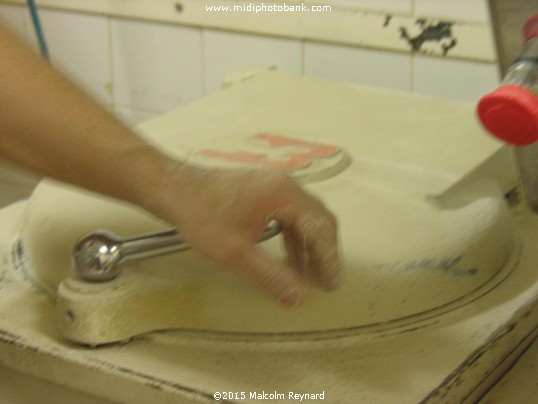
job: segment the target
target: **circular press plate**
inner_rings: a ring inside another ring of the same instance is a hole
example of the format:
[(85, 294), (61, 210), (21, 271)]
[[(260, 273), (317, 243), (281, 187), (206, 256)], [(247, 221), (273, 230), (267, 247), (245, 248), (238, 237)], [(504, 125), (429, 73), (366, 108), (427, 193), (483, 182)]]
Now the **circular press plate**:
[[(283, 309), (240, 279), (191, 251), (144, 260), (125, 267), (121, 275), (113, 281), (94, 284), (76, 279), (71, 270), (71, 250), (81, 236), (97, 229), (106, 229), (126, 238), (170, 227), (140, 210), (114, 200), (48, 181), (40, 183), (27, 205), (21, 241), (26, 254), (28, 275), (38, 284), (57, 295), (60, 322), (66, 337), (82, 343), (97, 344), (118, 341), (146, 332), (165, 329), (179, 329), (222, 338), (314, 339), (415, 327), (419, 323), (450, 311), (475, 299), (496, 285), (509, 269), (508, 261), (514, 249), (512, 223), (501, 194), (494, 183), (487, 180), (475, 182), (436, 198), (427, 195), (441, 183), (452, 182), (450, 173), (441, 173), (379, 159), (369, 159), (343, 147), (304, 138), (267, 134), (258, 134), (219, 143), (202, 144), (186, 153), (193, 163), (225, 167), (251, 165), (287, 170), (327, 204), (339, 219), (344, 272), (341, 288), (330, 293), (311, 289), (305, 303), (296, 310)], [(277, 259), (285, 259), (281, 237), (277, 236), (261, 244)]]

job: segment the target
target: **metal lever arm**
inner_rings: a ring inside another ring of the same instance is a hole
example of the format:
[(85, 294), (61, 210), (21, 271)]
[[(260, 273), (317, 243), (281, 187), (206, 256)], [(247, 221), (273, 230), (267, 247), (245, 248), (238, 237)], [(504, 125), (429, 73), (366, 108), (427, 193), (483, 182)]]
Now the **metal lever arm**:
[[(107, 231), (95, 231), (83, 237), (76, 245), (73, 251), (73, 261), (74, 269), (81, 278), (88, 281), (99, 282), (109, 281), (117, 277), (121, 271), (121, 264), (127, 261), (138, 260), (186, 250), (191, 248), (180, 236), (176, 230), (171, 230), (143, 235), (133, 238), (123, 239)], [(267, 227), (262, 234), (259, 241), (267, 240), (280, 232), (280, 228), (276, 223)]]

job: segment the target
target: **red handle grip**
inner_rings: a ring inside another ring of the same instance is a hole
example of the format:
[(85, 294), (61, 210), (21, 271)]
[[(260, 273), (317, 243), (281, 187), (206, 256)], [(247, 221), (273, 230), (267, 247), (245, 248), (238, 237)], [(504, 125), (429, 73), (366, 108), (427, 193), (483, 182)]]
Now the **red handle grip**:
[(520, 146), (528, 145), (538, 141), (538, 99), (534, 93), (524, 87), (508, 85), (500, 87), (491, 93), (484, 96), (479, 102), (477, 108), (478, 115), (484, 127), (492, 134), (498, 138), (508, 143)]
[[(492, 134), (505, 142), (519, 146), (523, 146), (531, 144), (538, 141), (538, 96), (528, 89), (522, 86), (510, 85), (505, 85), (486, 95), (479, 102), (477, 108), (478, 115), (484, 127)], [(525, 41), (538, 36), (538, 13), (528, 19), (525, 24), (523, 30)]]
[(532, 38), (538, 36), (538, 14), (536, 14), (528, 19), (525, 24), (523, 30), (525, 41), (527, 41)]

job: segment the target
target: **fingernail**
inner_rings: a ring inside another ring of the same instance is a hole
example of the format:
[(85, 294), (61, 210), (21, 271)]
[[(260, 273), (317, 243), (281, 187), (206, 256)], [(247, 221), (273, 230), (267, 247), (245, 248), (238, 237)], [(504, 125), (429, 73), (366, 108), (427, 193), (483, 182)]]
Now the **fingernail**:
[(288, 290), (282, 294), (279, 298), (279, 302), (285, 306), (290, 307), (292, 308), (297, 307), (302, 303), (302, 294), (300, 290), (296, 288), (293, 288)]

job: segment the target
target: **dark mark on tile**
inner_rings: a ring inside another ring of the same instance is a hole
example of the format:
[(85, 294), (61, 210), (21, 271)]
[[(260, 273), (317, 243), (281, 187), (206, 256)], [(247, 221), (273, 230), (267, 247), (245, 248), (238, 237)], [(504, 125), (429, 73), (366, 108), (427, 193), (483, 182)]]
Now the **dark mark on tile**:
[(457, 45), (457, 39), (453, 37), (453, 33), (452, 28), (455, 23), (442, 21), (430, 21), (421, 17), (414, 22), (421, 30), (420, 34), (413, 37), (411, 35), (406, 27), (399, 27), (400, 38), (405, 39), (414, 52), (426, 53), (427, 51), (422, 47), (429, 42), (439, 43), (442, 54), (446, 56), (449, 50), (453, 48)]

